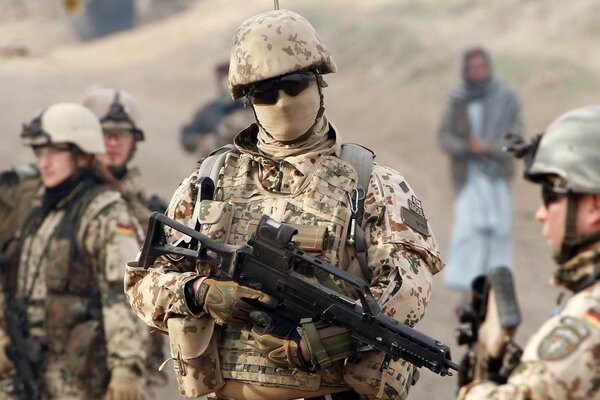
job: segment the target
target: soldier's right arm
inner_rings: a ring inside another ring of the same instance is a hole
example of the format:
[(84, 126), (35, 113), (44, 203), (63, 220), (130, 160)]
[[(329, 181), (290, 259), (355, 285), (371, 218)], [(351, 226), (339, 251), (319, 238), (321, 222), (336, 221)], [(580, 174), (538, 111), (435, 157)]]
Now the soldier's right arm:
[[(194, 263), (180, 262), (174, 263), (165, 257), (160, 257), (151, 268), (146, 269), (139, 267), (127, 267), (124, 284), (127, 297), (134, 311), (149, 325), (165, 331), (167, 319), (174, 316), (194, 315), (194, 311), (188, 307), (185, 294), (185, 287), (188, 282), (200, 276), (195, 272)], [(186, 225), (192, 216), (196, 196), (195, 185), (199, 176), (197, 171), (181, 183), (172, 198), (167, 210), (166, 215)], [(177, 232), (166, 230), (165, 234), (168, 242), (173, 243), (180, 237)]]
[(520, 365), (513, 371), (506, 384), (500, 385), (490, 381), (481, 380), (473, 382), (459, 390), (458, 400), (526, 400), (595, 399), (600, 397), (600, 315), (600, 301), (593, 301), (576, 302), (545, 323), (531, 339), (525, 349)]

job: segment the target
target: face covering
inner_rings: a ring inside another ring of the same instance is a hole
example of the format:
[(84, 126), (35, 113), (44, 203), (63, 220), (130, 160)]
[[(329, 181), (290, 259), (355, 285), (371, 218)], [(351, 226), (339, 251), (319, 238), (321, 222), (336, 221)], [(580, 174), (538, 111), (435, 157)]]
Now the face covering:
[(320, 107), (320, 95), (317, 83), (313, 81), (308, 87), (296, 96), (292, 97), (282, 90), (279, 90), (279, 96), (276, 103), (271, 105), (255, 104), (253, 106), (258, 121), (263, 130), (275, 140), (284, 144), (293, 142), (308, 132), (314, 126)]

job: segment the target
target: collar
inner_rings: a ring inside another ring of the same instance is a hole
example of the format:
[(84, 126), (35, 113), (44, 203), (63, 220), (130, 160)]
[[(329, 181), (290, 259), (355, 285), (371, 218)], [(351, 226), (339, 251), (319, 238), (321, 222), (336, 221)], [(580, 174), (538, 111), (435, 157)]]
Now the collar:
[(93, 183), (94, 179), (88, 171), (83, 171), (73, 175), (54, 187), (45, 189), (41, 203), (42, 209), (45, 215), (56, 209), (64, 208), (68, 202), (80, 193), (82, 189), (88, 185)]
[(553, 283), (560, 286), (563, 286), (575, 292), (579, 291), (582, 283), (597, 275), (600, 270), (600, 249), (595, 249), (582, 252), (563, 264), (561, 264), (555, 273), (553, 279)]
[(314, 165), (321, 156), (332, 155), (340, 155), (341, 139), (332, 123), (328, 123), (328, 135), (329, 139), (324, 146), (319, 149), (291, 156), (279, 158), (271, 157), (261, 152), (257, 147), (259, 127), (256, 123), (254, 123), (238, 134), (233, 142), (240, 152), (251, 155), (255, 159), (263, 165), (272, 166), (284, 163), (289, 166), (300, 172), (303, 176), (307, 176), (312, 169)]
[(122, 186), (122, 190), (125, 195), (139, 194), (139, 193), (143, 192), (143, 188), (140, 169), (136, 167), (131, 167), (126, 170), (126, 173), (122, 177), (118, 178)]

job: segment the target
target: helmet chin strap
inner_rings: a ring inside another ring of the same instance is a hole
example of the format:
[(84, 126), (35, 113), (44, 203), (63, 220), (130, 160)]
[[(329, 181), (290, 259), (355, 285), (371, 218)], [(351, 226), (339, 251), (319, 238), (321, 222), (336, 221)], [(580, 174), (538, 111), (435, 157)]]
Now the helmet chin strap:
[(555, 254), (554, 258), (557, 263), (561, 264), (565, 263), (577, 255), (577, 253), (586, 247), (600, 240), (600, 231), (585, 235), (577, 235), (577, 231), (576, 227), (577, 223), (577, 212), (578, 208), (577, 199), (577, 195), (572, 192), (567, 193), (567, 209), (565, 233), (560, 251)]
[(289, 145), (299, 143), (305, 141), (313, 133), (314, 129), (319, 121), (323, 115), (325, 110), (324, 103), (324, 96), (322, 91), (322, 87), (318, 79), (317, 85), (320, 98), (320, 102), (319, 109), (316, 115), (314, 122), (305, 133), (294, 139), (289, 141), (283, 141), (275, 139), (273, 135), (264, 128), (260, 122), (257, 116), (254, 105), (250, 102), (255, 118), (257, 125), (271, 138), (285, 145)]

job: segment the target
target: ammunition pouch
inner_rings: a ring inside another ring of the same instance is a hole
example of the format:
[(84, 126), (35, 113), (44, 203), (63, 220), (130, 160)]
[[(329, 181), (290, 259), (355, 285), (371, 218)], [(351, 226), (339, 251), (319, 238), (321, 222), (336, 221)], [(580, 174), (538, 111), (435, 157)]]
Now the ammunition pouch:
[(311, 355), (311, 361), (313, 369), (318, 370), (327, 369), (335, 362), (351, 355), (354, 351), (353, 340), (350, 331), (344, 328), (334, 326), (320, 327), (309, 319), (304, 319), (300, 321), (299, 332)]
[(107, 354), (105, 337), (103, 326), (99, 321), (93, 320), (89, 320), (78, 324), (71, 331), (66, 346), (66, 368), (67, 378), (73, 381), (91, 397), (100, 396), (105, 393), (110, 377), (110, 375), (107, 364)]
[[(186, 317), (182, 318), (170, 318), (167, 322), (170, 344), (171, 359), (174, 363), (174, 368), (180, 394), (184, 397), (198, 397), (217, 390), (224, 386), (224, 381), (221, 371), (219, 357), (217, 352), (216, 335), (213, 335), (215, 327), (214, 320), (208, 316), (203, 318)], [(165, 361), (160, 369), (164, 367)]]

